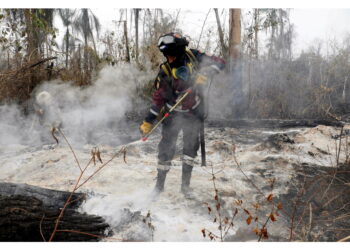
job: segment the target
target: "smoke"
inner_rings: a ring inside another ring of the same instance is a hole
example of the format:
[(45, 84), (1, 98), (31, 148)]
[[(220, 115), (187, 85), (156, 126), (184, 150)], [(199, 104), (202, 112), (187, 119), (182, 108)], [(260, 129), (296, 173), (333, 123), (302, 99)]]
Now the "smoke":
[(131, 65), (118, 65), (118, 67), (107, 66), (100, 71), (97, 78), (91, 86), (81, 88), (69, 83), (56, 80), (43, 83), (34, 90), (30, 101), (33, 105), (36, 111), (24, 118), (18, 106), (14, 105), (8, 105), (0, 106), (0, 145), (18, 144), (31, 145), (38, 145), (55, 143), (50, 133), (52, 126), (59, 126), (73, 144), (79, 146), (87, 144), (95, 145), (104, 143), (111, 145), (116, 145), (121, 143), (125, 137), (131, 137), (132, 133), (138, 133), (138, 131), (126, 125), (125, 114), (131, 110), (140, 108), (134, 105), (140, 105), (141, 101), (136, 99), (138, 89), (155, 76), (146, 72), (140, 71)]
[[(24, 124), (21, 113), (19, 109), (16, 105), (7, 105), (5, 106), (0, 106), (0, 118), (1, 116), (0, 125), (0, 145), (15, 144), (19, 144), (23, 138), (23, 134), (21, 132), (20, 128), (24, 128)], [(20, 137), (18, 133), (22, 134), (20, 135)]]

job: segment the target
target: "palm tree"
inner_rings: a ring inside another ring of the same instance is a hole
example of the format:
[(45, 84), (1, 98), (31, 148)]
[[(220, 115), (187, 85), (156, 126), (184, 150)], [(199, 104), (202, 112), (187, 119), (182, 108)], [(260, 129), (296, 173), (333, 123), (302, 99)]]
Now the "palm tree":
[(96, 46), (93, 31), (96, 31), (98, 37), (100, 29), (100, 23), (98, 19), (93, 13), (90, 9), (80, 9), (80, 13), (77, 16), (74, 23), (74, 27), (84, 38), (85, 46), (89, 45), (88, 44), (88, 40), (92, 39), (91, 40), (93, 44), (95, 52), (96, 50)]
[(75, 14), (76, 10), (68, 9), (60, 9), (58, 10), (59, 16), (60, 16), (64, 26), (66, 27), (65, 41), (66, 59), (66, 69), (68, 66), (68, 55), (69, 51), (70, 39), (69, 26), (73, 24), (73, 18)]
[(88, 71), (88, 57), (87, 53), (88, 41), (90, 40), (92, 41), (95, 53), (96, 53), (96, 46), (93, 31), (96, 31), (98, 37), (100, 29), (100, 23), (98, 19), (93, 13), (90, 9), (80, 9), (80, 10), (73, 24), (73, 25), (77, 32), (81, 34), (84, 38), (84, 67), (85, 71)]

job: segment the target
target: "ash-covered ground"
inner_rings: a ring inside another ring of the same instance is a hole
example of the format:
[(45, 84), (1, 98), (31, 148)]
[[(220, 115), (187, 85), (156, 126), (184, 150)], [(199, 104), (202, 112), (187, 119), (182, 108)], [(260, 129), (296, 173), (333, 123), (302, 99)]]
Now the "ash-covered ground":
[[(202, 229), (220, 236), (219, 223), (214, 221), (215, 207), (215, 192), (212, 173), (215, 173), (215, 183), (219, 197), (221, 218), (231, 218), (237, 207), (239, 211), (233, 221), (233, 227), (225, 236), (226, 241), (256, 241), (260, 238), (253, 231), (256, 227), (261, 228), (270, 214), (272, 203), (265, 199), (273, 193), (273, 202), (282, 202), (283, 209), (278, 211), (275, 222), (269, 221), (266, 225), (268, 231), (269, 241), (287, 241), (290, 236), (291, 217), (289, 212), (293, 206), (292, 201), (299, 183), (298, 172), (302, 168), (331, 168), (335, 166), (336, 156), (336, 139), (340, 132), (340, 128), (321, 125), (313, 128), (261, 129), (206, 128), (207, 166), (201, 167), (199, 154), (197, 163), (193, 171), (191, 183), (193, 190), (193, 199), (187, 199), (179, 192), (181, 183), (181, 136), (178, 141), (178, 151), (173, 162), (173, 166), (166, 179), (165, 190), (157, 199), (153, 199), (151, 193), (155, 184), (157, 156), (157, 145), (160, 139), (159, 131), (146, 142), (139, 140), (120, 146), (86, 144), (80, 147), (73, 147), (81, 166), (86, 165), (91, 158), (91, 149), (97, 146), (101, 152), (102, 161), (106, 163), (121, 147), (126, 146), (126, 159), (122, 155), (116, 158), (82, 187), (78, 191), (87, 193), (88, 197), (79, 210), (86, 213), (100, 215), (112, 226), (115, 235), (104, 240), (111, 241), (117, 238), (127, 241), (211, 241), (208, 237), (203, 238)], [(0, 147), (0, 182), (25, 183), (46, 188), (68, 191), (72, 189), (80, 173), (73, 155), (61, 136), (58, 145), (48, 145), (35, 147), (21, 144), (8, 144)], [(86, 177), (102, 164), (98, 162), (89, 166)], [(254, 216), (249, 226), (247, 220), (248, 215), (243, 209), (247, 210)], [(345, 161), (346, 154), (342, 150), (338, 161)], [(273, 190), (271, 186), (271, 179), (275, 179)], [(211, 213), (207, 212), (209, 205), (212, 209)], [(154, 226), (154, 230), (149, 226), (148, 221)], [(114, 135), (116, 142), (119, 135)], [(145, 217), (150, 212), (150, 218)]]

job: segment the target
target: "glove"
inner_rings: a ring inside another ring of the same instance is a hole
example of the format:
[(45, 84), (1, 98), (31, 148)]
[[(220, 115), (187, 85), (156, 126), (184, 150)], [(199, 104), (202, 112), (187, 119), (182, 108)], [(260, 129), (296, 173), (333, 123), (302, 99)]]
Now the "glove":
[(151, 130), (153, 126), (151, 123), (144, 121), (143, 122), (140, 126), (139, 128), (142, 135), (143, 136), (147, 135)]
[(205, 85), (207, 83), (208, 79), (208, 77), (206, 75), (198, 73), (195, 80), (195, 84), (200, 85)]

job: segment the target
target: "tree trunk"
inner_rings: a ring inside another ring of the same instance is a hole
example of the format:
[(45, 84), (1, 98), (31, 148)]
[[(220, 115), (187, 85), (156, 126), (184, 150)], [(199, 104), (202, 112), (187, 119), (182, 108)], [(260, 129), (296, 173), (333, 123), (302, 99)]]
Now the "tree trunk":
[(8, 49), (7, 54), (7, 63), (8, 65), (7, 69), (10, 70), (11, 69), (10, 60), (10, 54)]
[(66, 34), (66, 68), (68, 68), (68, 58), (69, 44), (69, 28), (67, 25)]
[[(55, 225), (55, 221), (60, 211), (70, 194), (69, 192), (57, 191), (24, 184), (0, 183), (0, 241), (44, 241), (43, 237), (47, 240), (51, 234)], [(111, 232), (108, 224), (101, 217), (78, 213), (74, 210), (85, 200), (85, 195), (81, 193), (73, 194), (73, 201), (70, 205), (69, 209), (66, 209), (59, 225), (59, 230), (69, 230), (69, 232), (58, 231), (54, 238), (54, 241), (97, 241), (101, 238), (88, 235), (93, 234), (101, 237), (108, 236), (104, 233), (107, 229), (107, 235)], [(73, 232), (70, 230), (86, 233), (84, 234)]]
[[(38, 34), (38, 29), (37, 25), (33, 22), (33, 15), (36, 15), (35, 10), (29, 9), (24, 9), (24, 17), (26, 26), (27, 40), (27, 60), (28, 62), (32, 61), (36, 61), (40, 59), (40, 55), (39, 51), (40, 45)], [(29, 78), (27, 83), (25, 87), (26, 91), (25, 96), (21, 101), (23, 101), (28, 98), (30, 97), (31, 93), (35, 87), (40, 81), (40, 73), (39, 75), (37, 69), (32, 69), (34, 70), (30, 70)]]
[(81, 72), (81, 46), (79, 43), (78, 48), (78, 68), (80, 74)]
[(257, 59), (259, 54), (258, 39), (259, 23), (259, 9), (254, 9), (254, 38), (255, 54), (255, 55)]
[(271, 22), (273, 22), (269, 25), (271, 25), (271, 29), (270, 42), (268, 53), (269, 60), (270, 59), (276, 59), (276, 29), (277, 21), (276, 10), (274, 9), (272, 9), (270, 13)]
[(125, 39), (126, 53), (126, 59), (125, 57), (126, 62), (130, 62), (130, 57), (129, 48), (128, 37), (127, 26), (127, 22), (125, 19), (124, 24), (124, 35)]
[(138, 61), (139, 55), (139, 47), (138, 42), (139, 38), (139, 34), (138, 30), (139, 26), (138, 23), (139, 25), (139, 13), (140, 9), (135, 9), (135, 44), (136, 42), (135, 47), (135, 51), (136, 63), (139, 64), (139, 59)]
[(224, 58), (227, 58), (227, 48), (224, 41), (224, 35), (223, 33), (221, 24), (218, 12), (218, 9), (216, 8), (214, 8), (214, 10), (216, 17), (217, 24), (218, 28), (218, 32), (220, 41), (222, 54)]
[(32, 15), (34, 15), (34, 14), (31, 9), (24, 9), (24, 14), (26, 26), (27, 40), (27, 54), (29, 58), (29, 60), (33, 60), (31, 59), (37, 60), (39, 57), (39, 51), (38, 40), (37, 38), (35, 25), (33, 24), (33, 20)]
[(83, 84), (86, 85), (89, 81), (90, 80), (89, 75), (89, 63), (88, 50), (88, 46), (87, 35), (85, 35), (84, 38), (85, 45), (84, 48), (84, 78), (83, 76), (84, 81)]
[(285, 41), (284, 34), (284, 20), (283, 15), (284, 17), (284, 11), (283, 9), (279, 9), (279, 24), (280, 28), (279, 33), (279, 45), (278, 58), (284, 58), (286, 57), (285, 52), (285, 48), (284, 39)]
[(241, 10), (239, 9), (230, 9), (230, 15), (229, 36), (229, 53), (230, 59), (234, 60), (240, 58), (241, 50), (241, 19), (240, 21), (241, 14)]
[(81, 57), (82, 59), (81, 54), (81, 44), (79, 44), (78, 47), (78, 61), (77, 65), (78, 64), (79, 80), (78, 84), (81, 85), (82, 85), (83, 79), (82, 73), (82, 69), (81, 64), (82, 66)]
[(346, 101), (346, 92), (347, 92), (346, 88), (348, 77), (349, 76), (346, 76), (344, 81), (342, 95), (342, 102), (345, 103)]
[(241, 13), (241, 9), (230, 9), (229, 36), (229, 58), (228, 70), (230, 73), (231, 78), (230, 82), (231, 82), (230, 90), (232, 93), (231, 99), (229, 104), (232, 108), (232, 116), (236, 118), (242, 117), (244, 108), (244, 103), (242, 77), (241, 47), (241, 19), (240, 21)]

